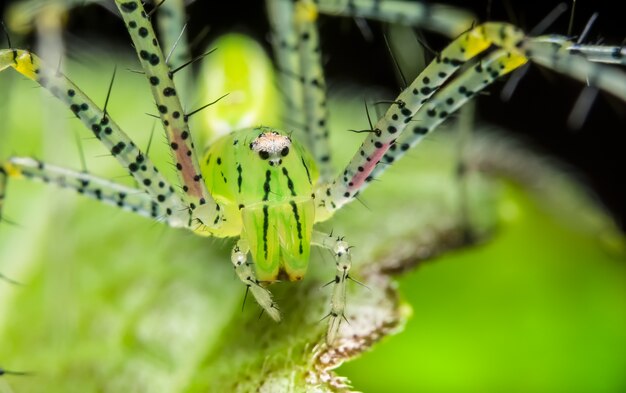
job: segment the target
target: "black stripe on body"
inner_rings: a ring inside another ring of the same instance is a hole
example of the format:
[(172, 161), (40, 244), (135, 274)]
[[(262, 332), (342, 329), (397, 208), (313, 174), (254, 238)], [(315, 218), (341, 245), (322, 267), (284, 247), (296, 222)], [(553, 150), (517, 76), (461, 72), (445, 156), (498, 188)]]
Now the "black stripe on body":
[(289, 177), (287, 169), (284, 166), (282, 169), (282, 173), (284, 174), (287, 179), (287, 184), (292, 196), (296, 196), (294, 185), (293, 181)]
[(238, 177), (237, 181), (238, 187), (238, 192), (241, 193), (242, 179), (242, 168), (241, 164), (238, 164), (237, 167)]
[(267, 260), (268, 254), (267, 236), (269, 225), (268, 209), (268, 205), (263, 205), (263, 240), (264, 254), (265, 260)]
[(309, 184), (312, 185), (312, 183), (310, 175), (309, 169), (306, 164), (303, 157), (302, 159), (301, 157), (301, 161), (305, 169), (307, 176)]
[(266, 179), (263, 187), (264, 189), (265, 195), (264, 193), (263, 201), (268, 201), (269, 194), (271, 190), (270, 184), (271, 178), (271, 171), (268, 169), (266, 172)]
[(297, 233), (299, 241), (299, 254), (303, 254), (302, 232), (302, 228), (298, 211), (296, 203), (294, 201), (290, 201), (290, 205), (291, 205), (295, 220), (296, 220), (296, 225)]

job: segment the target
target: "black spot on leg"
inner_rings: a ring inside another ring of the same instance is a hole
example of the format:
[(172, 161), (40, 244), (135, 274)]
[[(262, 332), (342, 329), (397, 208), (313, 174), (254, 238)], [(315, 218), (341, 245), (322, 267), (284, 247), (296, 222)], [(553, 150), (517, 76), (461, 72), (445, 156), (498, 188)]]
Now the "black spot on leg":
[(131, 13), (135, 11), (138, 7), (137, 3), (133, 1), (129, 1), (131, 2), (126, 2), (121, 4), (120, 6), (123, 11), (129, 13)]
[(148, 34), (148, 29), (144, 27), (140, 27), (138, 31), (139, 36), (143, 38), (147, 37), (149, 33)]
[(160, 82), (159, 78), (155, 76), (151, 76), (149, 79), (151, 85), (155, 86), (159, 84)]
[(127, 145), (123, 142), (119, 142), (119, 143), (113, 146), (111, 150), (111, 154), (114, 156), (122, 152), (126, 146)]
[(163, 91), (164, 96), (168, 97), (177, 95), (176, 94), (176, 92), (174, 88), (170, 87), (166, 87)]

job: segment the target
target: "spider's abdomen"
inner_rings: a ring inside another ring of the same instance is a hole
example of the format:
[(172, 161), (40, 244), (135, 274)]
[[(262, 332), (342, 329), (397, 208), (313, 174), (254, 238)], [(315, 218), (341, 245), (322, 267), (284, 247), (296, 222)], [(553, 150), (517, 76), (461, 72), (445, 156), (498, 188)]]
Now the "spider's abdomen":
[(313, 191), (318, 175), (314, 161), (301, 144), (292, 140), (289, 136), (269, 128), (262, 127), (234, 132), (219, 139), (208, 149), (202, 164), (202, 172), (209, 191), (220, 205), (225, 209), (225, 221), (220, 230), (212, 235), (224, 237), (240, 235), (248, 241), (256, 267), (258, 280), (273, 281), (283, 270), (292, 281), (301, 279), (308, 264), (311, 234), (315, 216)]

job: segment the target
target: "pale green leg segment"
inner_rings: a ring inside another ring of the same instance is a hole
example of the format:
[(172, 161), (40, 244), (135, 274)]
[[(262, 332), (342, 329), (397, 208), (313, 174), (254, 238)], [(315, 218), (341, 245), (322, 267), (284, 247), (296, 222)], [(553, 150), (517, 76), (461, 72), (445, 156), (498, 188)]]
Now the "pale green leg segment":
[[(594, 55), (590, 61), (582, 53), (569, 49), (569, 45), (562, 46), (555, 43), (551, 43), (545, 42), (544, 37), (530, 38), (526, 41), (522, 49), (527, 57), (532, 61), (536, 63), (576, 79), (590, 86), (593, 86), (612, 94), (626, 102), (626, 74), (621, 70), (601, 64), (594, 63), (594, 61), (599, 62), (608, 62), (605, 56), (602, 56), (598, 53)], [(604, 60), (597, 60), (602, 57)]]
[(604, 46), (581, 44), (574, 43), (570, 41), (565, 37), (557, 35), (547, 35), (532, 39), (537, 43), (544, 42), (549, 44), (553, 44), (555, 48), (569, 51), (572, 54), (580, 54), (588, 61), (600, 63), (626, 65), (626, 45), (618, 46)]
[(492, 41), (486, 39), (482, 31), (475, 29), (462, 35), (443, 50), (435, 61), (431, 62), (423, 71), (398, 97), (368, 135), (357, 152), (344, 171), (329, 185), (320, 189), (316, 194), (316, 200), (320, 207), (324, 206), (328, 210), (332, 211), (337, 209), (354, 198), (372, 179), (370, 175), (384, 155), (411, 121), (413, 116), (452, 75), (466, 62), (490, 46)]
[[(326, 187), (320, 188), (315, 197), (319, 207), (323, 207), (332, 212), (351, 200), (372, 180), (381, 174), (386, 168), (377, 165), (381, 161), (388, 164), (401, 156), (435, 126), (440, 123), (464, 102), (463, 96), (470, 97), (502, 75), (511, 71), (525, 63), (529, 59), (612, 93), (626, 101), (626, 80), (622, 72), (586, 60), (578, 54), (569, 52), (554, 43), (546, 43), (543, 37), (529, 38), (517, 27), (504, 23), (485, 23), (462, 35), (441, 52), (437, 59), (428, 66), (407, 89), (403, 91), (386, 113), (378, 122), (344, 172)], [(432, 98), (441, 85), (466, 62), (492, 45), (497, 45), (505, 50), (482, 61), (494, 62), (495, 66), (489, 67), (480, 63), (451, 84), (458, 90), (453, 93), (451, 87), (438, 99)], [(424, 122), (412, 127), (412, 135), (401, 135), (412, 120)], [(419, 118), (414, 117), (419, 112)]]
[(357, 17), (410, 26), (415, 26), (443, 34), (449, 37), (456, 37), (471, 27), (471, 25), (475, 19), (472, 14), (466, 11), (446, 5), (432, 4), (424, 2), (389, 0), (385, 1), (375, 0), (320, 0), (317, 3), (321, 13), (340, 16)]
[(298, 39), (294, 22), (294, 5), (293, 1), (277, 0), (266, 0), (267, 12), (271, 28), (271, 42), (273, 47), (278, 68), (280, 90), (287, 109), (286, 114), (289, 128), (297, 126), (296, 133), (300, 140), (309, 142), (303, 130), (305, 125), (303, 95), (303, 86), (300, 80), (300, 60), (298, 50)]
[[(328, 120), (328, 111), (326, 105), (326, 85), (322, 67), (320, 45), (316, 22), (317, 18), (317, 7), (309, 0), (301, 0), (294, 3), (290, 0), (273, 0), (268, 3), (268, 11), (274, 33), (273, 42), (281, 73), (281, 88), (288, 94), (301, 94), (301, 99), (286, 96), (288, 100), (293, 100), (294, 105), (300, 105), (304, 112), (303, 124), (297, 126), (304, 128), (305, 139), (319, 167), (321, 179), (325, 181), (330, 180), (334, 172), (331, 161), (329, 141)], [(296, 109), (289, 108), (288, 116)], [(295, 89), (294, 83), (301, 85)]]
[[(422, 107), (414, 114), (413, 119), (416, 125), (406, 132), (402, 134), (380, 160), (385, 163), (390, 164), (404, 156), (408, 150), (418, 144), (423, 138), (447, 119), (453, 113), (464, 105), (476, 94), (501, 76), (510, 71), (506, 65), (511, 53), (504, 50), (497, 50), (489, 55), (474, 66), (468, 69), (453, 80), (437, 93)], [(377, 165), (370, 176), (374, 178), (378, 178), (387, 169), (388, 165)]]
[[(166, 53), (169, 57), (168, 65), (175, 68), (184, 64), (191, 60), (191, 54), (189, 46), (188, 34), (185, 28), (187, 16), (185, 10), (185, 4), (184, 0), (167, 0), (159, 6), (158, 13), (157, 24), (160, 35), (160, 41)], [(189, 99), (192, 91), (192, 81), (191, 67), (177, 72), (174, 77), (178, 88), (179, 94), (183, 99)]]
[(311, 244), (330, 250), (334, 256), (336, 265), (336, 269), (331, 300), (331, 308), (327, 317), (329, 320), (326, 341), (329, 345), (333, 343), (337, 337), (341, 323), (345, 319), (346, 297), (346, 282), (349, 277), (349, 271), (352, 264), (349, 244), (340, 237), (337, 238), (327, 234), (317, 231), (313, 231), (311, 240)]
[(232, 250), (231, 255), (231, 260), (238, 278), (246, 285), (247, 289), (251, 292), (258, 303), (271, 318), (276, 321), (281, 321), (280, 312), (272, 298), (271, 292), (263, 286), (256, 278), (253, 264), (248, 261), (247, 257), (250, 250), (248, 243), (245, 239), (240, 238)]
[(48, 67), (35, 55), (27, 51), (16, 49), (0, 50), (0, 72), (8, 67), (12, 67), (25, 76), (39, 83), (68, 106), (71, 110), (94, 134), (120, 163), (149, 195), (154, 200), (158, 201), (162, 210), (171, 212), (168, 222), (177, 223), (173, 226), (186, 226), (189, 221), (189, 215), (187, 207), (176, 193), (174, 189), (149, 159), (119, 127), (113, 120), (93, 103), (82, 91), (62, 74)]
[(165, 60), (153, 30), (152, 25), (140, 2), (136, 0), (127, 1), (123, 0), (115, 0), (117, 5), (126, 24), (143, 69), (150, 84), (153, 97), (168, 139), (177, 170), (176, 172), (183, 191), (185, 201), (191, 212), (192, 219), (204, 225), (215, 228), (221, 224), (222, 216), (220, 207), (214, 200), (208, 191), (202, 177), (188, 125), (187, 116), (183, 111), (178, 95), (173, 82), (173, 76)]
[(172, 227), (181, 226), (181, 219), (171, 218), (176, 216), (166, 212), (166, 208), (153, 199), (145, 191), (123, 185), (83, 172), (75, 171), (44, 163), (29, 157), (13, 157), (3, 164), (0, 164), (0, 177), (6, 177), (5, 181), (0, 184), (0, 207), (1, 209), (7, 178), (22, 178), (39, 181), (56, 185), (62, 188), (69, 188), (81, 194), (106, 204), (116, 206), (124, 210), (133, 212), (142, 216), (164, 221)]
[(300, 1), (296, 3), (295, 18), (301, 66), (301, 80), (303, 84), (306, 126), (305, 131), (308, 137), (311, 150), (320, 171), (321, 181), (329, 181), (335, 173), (331, 161), (329, 141), (328, 116), (326, 93), (326, 85), (322, 65), (319, 35), (316, 24), (317, 12), (314, 5), (308, 1)]

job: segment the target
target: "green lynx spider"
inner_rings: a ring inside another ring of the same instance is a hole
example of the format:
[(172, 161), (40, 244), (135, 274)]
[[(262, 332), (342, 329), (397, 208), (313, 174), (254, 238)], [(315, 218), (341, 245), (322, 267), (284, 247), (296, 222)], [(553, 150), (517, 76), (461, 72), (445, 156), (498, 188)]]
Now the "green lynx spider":
[[(29, 178), (74, 189), (79, 193), (176, 227), (186, 228), (202, 236), (239, 237), (230, 256), (236, 273), (266, 313), (275, 320), (280, 320), (280, 313), (266, 284), (279, 279), (301, 280), (306, 272), (311, 244), (331, 250), (336, 261), (326, 342), (332, 343), (337, 336), (345, 311), (347, 282), (351, 265), (350, 247), (344, 239), (313, 230), (313, 224), (327, 220), (339, 209), (353, 200), (374, 179), (380, 176), (390, 164), (397, 160), (482, 89), (530, 60), (598, 87), (626, 100), (626, 79), (619, 71), (598, 65), (593, 61), (625, 64), (624, 48), (577, 45), (557, 36), (529, 37), (516, 27), (505, 23), (486, 23), (460, 33), (425, 10), (427, 6), (397, 1), (297, 1), (269, 0), (268, 4), (278, 65), (282, 72), (282, 88), (288, 98), (290, 111), (302, 111), (309, 150), (285, 132), (269, 127), (259, 127), (236, 131), (214, 142), (204, 157), (198, 159), (188, 124), (188, 115), (183, 111), (172, 77), (172, 72), (161, 50), (148, 15), (138, 0), (116, 0), (149, 83), (176, 164), (179, 188), (170, 183), (150, 160), (104, 111), (100, 109), (65, 76), (28, 51), (12, 48), (0, 51), (0, 70), (10, 67), (43, 86), (68, 106), (127, 170), (141, 188), (132, 188), (82, 172), (49, 165), (29, 157), (13, 157), (0, 164), (0, 209), (9, 178)], [(328, 141), (326, 97), (316, 25), (318, 12), (351, 16), (364, 16), (391, 22), (402, 20), (411, 24), (430, 22), (432, 28), (458, 37), (399, 95), (383, 117), (372, 128), (346, 168), (336, 177), (332, 175)], [(480, 61), (469, 67), (463, 66), (480, 55)], [(252, 255), (253, 264), (248, 261), (248, 252)]]

